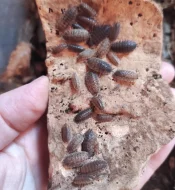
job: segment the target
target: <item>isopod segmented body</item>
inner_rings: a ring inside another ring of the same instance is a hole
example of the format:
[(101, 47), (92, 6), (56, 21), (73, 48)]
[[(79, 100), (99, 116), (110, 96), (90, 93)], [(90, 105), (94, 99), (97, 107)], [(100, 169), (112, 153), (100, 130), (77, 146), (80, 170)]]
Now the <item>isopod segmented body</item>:
[(59, 53), (68, 48), (67, 44), (63, 43), (61, 44), (57, 45), (59, 46), (54, 46), (48, 47), (48, 51), (53, 52), (51, 53), (55, 54)]
[(113, 115), (107, 114), (98, 114), (95, 116), (95, 120), (99, 122), (109, 122), (113, 120)]
[(74, 89), (75, 90), (78, 92), (80, 91), (80, 81), (78, 75), (75, 73), (73, 73), (73, 75), (71, 79), (71, 82)]
[(80, 173), (83, 174), (92, 174), (92, 175), (102, 171), (106, 169), (107, 169), (108, 164), (107, 163), (106, 161), (102, 160), (96, 160), (91, 162), (90, 162), (84, 165), (80, 168)]
[(85, 50), (86, 49), (82, 46), (75, 44), (68, 44), (67, 47), (68, 45), (68, 50), (75, 52), (81, 52)]
[(89, 37), (89, 32), (87, 30), (83, 29), (71, 29), (73, 30), (68, 30), (64, 32), (63, 37), (65, 40), (75, 42), (81, 42), (86, 41)]
[(79, 186), (83, 186), (93, 183), (93, 178), (89, 175), (79, 175), (75, 177), (73, 181), (73, 185)]
[(94, 27), (97, 23), (97, 21), (91, 18), (82, 16), (80, 16), (79, 15), (78, 20), (80, 23), (81, 24), (84, 26)]
[(94, 108), (100, 110), (104, 110), (104, 105), (100, 96), (94, 96), (91, 100), (91, 101), (92, 106), (96, 107)]
[(108, 38), (106, 38), (101, 42), (100, 43), (97, 48), (96, 57), (101, 58), (105, 56), (107, 56), (105, 55), (109, 52), (110, 48), (110, 44), (111, 44)]
[(74, 23), (75, 20), (77, 15), (78, 15), (78, 11), (76, 7), (72, 7), (70, 8), (66, 11), (65, 12), (59, 19), (56, 26), (59, 30), (63, 31)]
[(72, 136), (72, 132), (70, 126), (69, 128), (67, 124), (64, 124), (64, 125), (61, 130), (62, 139), (64, 143), (67, 143), (71, 140)]
[(93, 57), (95, 55), (96, 51), (97, 50), (91, 49), (87, 49), (85, 50), (78, 55), (77, 60), (78, 61), (84, 61), (88, 59), (89, 58)]
[(132, 51), (136, 48), (137, 44), (133, 41), (127, 40), (126, 41), (122, 41), (114, 42), (111, 46), (111, 50), (115, 51), (113, 52), (123, 53), (127, 53)]
[(87, 4), (85, 3), (81, 3), (79, 6), (80, 14), (82, 14), (86, 16), (93, 17), (95, 17), (97, 13), (96, 12), (94, 9)]
[(117, 70), (113, 75), (113, 79), (116, 81), (120, 80), (121, 81), (132, 82), (136, 80), (137, 78), (138, 80), (138, 75), (135, 71), (129, 70)]
[(109, 38), (111, 41), (115, 41), (119, 34), (120, 30), (120, 23), (115, 23), (111, 28), (109, 34)]
[(63, 163), (62, 161), (64, 167), (67, 168), (72, 168), (79, 167), (83, 165), (85, 161), (89, 159), (89, 154), (87, 152), (83, 151), (79, 152), (75, 152), (68, 155), (63, 159)]
[(76, 23), (72, 24), (73, 29), (85, 29), (80, 25), (81, 24)]
[(118, 66), (120, 64), (120, 60), (114, 53), (110, 51), (107, 55), (107, 57), (110, 61), (110, 62), (116, 66)]
[(86, 109), (81, 111), (75, 116), (74, 120), (77, 124), (78, 123), (82, 122), (92, 117), (93, 111), (93, 109), (92, 108), (88, 108)]
[(106, 62), (101, 59), (93, 57), (87, 60), (87, 66), (92, 70), (102, 75), (108, 74), (112, 71), (112, 67)]
[(79, 134), (76, 134), (69, 143), (67, 147), (67, 151), (70, 153), (75, 152), (81, 145), (84, 139), (83, 135)]
[(98, 75), (95, 73), (91, 72), (87, 72), (85, 76), (85, 84), (89, 92), (93, 95), (99, 94), (98, 93), (100, 89)]

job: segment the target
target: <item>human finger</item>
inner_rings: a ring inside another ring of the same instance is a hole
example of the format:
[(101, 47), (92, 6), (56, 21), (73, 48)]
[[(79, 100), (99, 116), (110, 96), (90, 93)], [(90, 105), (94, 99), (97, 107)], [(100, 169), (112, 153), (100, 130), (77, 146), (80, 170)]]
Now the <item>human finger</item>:
[(175, 70), (173, 66), (171, 66), (173, 65), (167, 62), (162, 62), (162, 65), (160, 71), (161, 74), (163, 79), (169, 83), (172, 81), (175, 76)]

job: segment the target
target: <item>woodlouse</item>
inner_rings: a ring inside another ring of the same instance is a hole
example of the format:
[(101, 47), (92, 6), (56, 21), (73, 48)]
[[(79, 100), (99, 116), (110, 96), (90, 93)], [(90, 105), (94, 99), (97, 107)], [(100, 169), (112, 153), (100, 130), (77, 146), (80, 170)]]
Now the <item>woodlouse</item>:
[(69, 50), (75, 52), (81, 52), (85, 50), (86, 49), (82, 46), (75, 44), (69, 44), (67, 45)]
[(129, 70), (117, 70), (113, 75), (113, 79), (116, 81), (120, 80), (121, 81), (132, 82), (136, 80), (137, 78), (138, 80), (138, 75), (135, 71)]
[(104, 110), (104, 105), (100, 96), (94, 96), (91, 100), (91, 105), (95, 107), (95, 109), (102, 110)]
[(95, 120), (99, 122), (109, 122), (113, 120), (113, 115), (107, 114), (98, 114), (95, 116)]
[(105, 56), (107, 56), (105, 55), (109, 52), (110, 48), (110, 44), (111, 44), (108, 38), (106, 38), (101, 42), (100, 43), (97, 48), (96, 57), (101, 58)]
[(87, 152), (83, 151), (79, 152), (75, 152), (68, 155), (63, 159), (63, 163), (62, 161), (64, 167), (67, 168), (72, 168), (79, 167), (83, 165), (85, 161), (89, 159), (89, 154)]
[(93, 161), (83, 165), (80, 169), (80, 173), (83, 174), (95, 174), (102, 171), (103, 170), (107, 169), (107, 167), (108, 165), (106, 161), (102, 160), (97, 160)]
[(80, 23), (81, 24), (84, 26), (94, 27), (97, 23), (97, 21), (91, 18), (82, 16), (78, 16), (78, 20)]
[(75, 42), (81, 42), (86, 41), (89, 37), (89, 32), (87, 30), (83, 29), (73, 29), (71, 30), (66, 30), (68, 31), (64, 32), (63, 37), (65, 40)]
[(77, 58), (78, 63), (80, 61), (84, 61), (88, 59), (89, 58), (93, 57), (95, 55), (96, 51), (97, 50), (91, 49), (87, 49), (82, 52), (80, 53), (79, 54)]
[(67, 147), (67, 151), (70, 153), (75, 152), (81, 145), (84, 139), (83, 135), (79, 134), (76, 134), (69, 143)]
[(61, 130), (62, 139), (64, 143), (67, 143), (71, 140), (72, 136), (72, 132), (70, 126), (69, 128), (67, 124), (64, 124), (64, 125)]
[(75, 20), (78, 13), (78, 11), (76, 7), (72, 7), (70, 8), (66, 11), (65, 12), (60, 18), (57, 23), (56, 27), (60, 30), (62, 31), (64, 30), (73, 24)]
[(112, 67), (106, 62), (101, 59), (93, 57), (87, 60), (87, 66), (94, 71), (102, 75), (108, 74), (112, 71)]
[(95, 17), (97, 13), (96, 12), (94, 9), (87, 4), (86, 3), (82, 3), (79, 5), (80, 15), (82, 12), (83, 15), (91, 17)]
[(67, 44), (63, 43), (61, 44), (60, 44), (57, 46), (53, 46), (48, 48), (48, 51), (50, 51), (54, 54), (55, 54), (59, 53), (68, 48)]
[(115, 23), (111, 28), (109, 34), (109, 38), (111, 41), (115, 41), (119, 34), (120, 30), (120, 23)]
[(90, 118), (91, 116), (92, 118), (93, 110), (92, 108), (88, 108), (86, 109), (81, 111), (75, 116), (74, 120), (77, 124), (78, 123), (82, 122)]
[(110, 30), (111, 26), (109, 25), (98, 25), (94, 27), (91, 33), (90, 37), (88, 41), (88, 45), (90, 46), (97, 45), (104, 39), (107, 37), (108, 37)]
[(73, 75), (71, 79), (72, 87), (73, 87), (75, 91), (79, 92), (80, 90), (80, 81), (78, 75), (75, 73), (73, 73)]
[(133, 41), (125, 40), (127, 41), (120, 41), (116, 42), (111, 45), (111, 49), (115, 52), (122, 53), (128, 53), (132, 51), (136, 48), (137, 44)]
[(76, 23), (74, 23), (73, 25), (72, 23), (72, 28), (75, 29), (84, 29), (80, 24)]
[(93, 95), (99, 94), (98, 93), (100, 89), (98, 75), (95, 73), (91, 72), (87, 72), (85, 76), (85, 84), (89, 92)]
[(110, 51), (107, 55), (107, 57), (111, 63), (115, 65), (116, 66), (118, 66), (120, 64), (120, 60), (114, 53)]
[(72, 183), (73, 183), (73, 185), (79, 186), (83, 186), (93, 183), (93, 178), (91, 176), (87, 175), (79, 175), (75, 177)]

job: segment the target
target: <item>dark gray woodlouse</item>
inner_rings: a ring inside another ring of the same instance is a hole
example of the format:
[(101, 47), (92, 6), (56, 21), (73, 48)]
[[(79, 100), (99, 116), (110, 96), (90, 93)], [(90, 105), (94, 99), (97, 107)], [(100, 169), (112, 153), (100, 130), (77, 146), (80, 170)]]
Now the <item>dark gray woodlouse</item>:
[(95, 17), (97, 14), (95, 10), (87, 4), (85, 3), (81, 3), (79, 6), (80, 14), (82, 14), (86, 16), (93, 17)]
[(75, 42), (81, 42), (86, 41), (89, 37), (89, 32), (87, 30), (83, 29), (73, 29), (71, 30), (66, 30), (68, 31), (64, 32), (63, 37), (65, 40)]
[(112, 67), (106, 62), (101, 59), (93, 57), (87, 60), (87, 66), (92, 70), (102, 75), (108, 74), (112, 71)]
[(68, 48), (67, 44), (61, 43), (63, 44), (60, 44), (57, 46), (48, 47), (48, 51), (53, 52), (51, 53), (55, 54), (59, 53)]
[(91, 100), (91, 104), (94, 108), (95, 106), (95, 109), (100, 110), (104, 110), (104, 105), (100, 96), (94, 96)]
[(79, 152), (75, 152), (68, 155), (64, 158), (62, 163), (65, 168), (72, 168), (79, 167), (83, 165), (85, 161), (89, 159), (89, 154), (87, 152), (83, 151)]
[(82, 52), (80, 53), (79, 54), (77, 58), (77, 60), (78, 62), (87, 60), (89, 58), (93, 57), (95, 55), (96, 51), (97, 50), (91, 49), (87, 49)]
[(62, 139), (64, 143), (67, 143), (71, 140), (72, 136), (72, 131), (70, 127), (66, 124), (65, 123), (61, 130)]
[(87, 175), (79, 175), (75, 177), (72, 183), (74, 184), (72, 185), (79, 186), (81, 186), (79, 187), (83, 186), (93, 183), (93, 178), (91, 176)]
[(95, 120), (99, 122), (109, 122), (113, 120), (113, 115), (105, 114), (98, 114), (95, 116)]
[(120, 23), (116, 23), (111, 27), (109, 35), (109, 39), (112, 41), (115, 41), (119, 34), (120, 30)]
[(116, 66), (118, 66), (120, 64), (120, 60), (114, 53), (110, 51), (107, 55), (107, 57), (111, 63), (115, 65)]
[(81, 52), (85, 50), (86, 49), (82, 46), (75, 44), (68, 44), (67, 47), (68, 45), (68, 50), (75, 52)]
[(84, 26), (94, 27), (97, 23), (97, 21), (91, 18), (82, 16), (78, 16), (78, 18), (77, 18), (79, 23), (83, 25)]
[(137, 44), (133, 41), (125, 40), (127, 41), (122, 41), (114, 42), (111, 46), (111, 50), (115, 51), (113, 52), (124, 53), (128, 53), (132, 51), (136, 48)]
[(85, 174), (95, 174), (104, 170), (107, 169), (108, 164), (107, 163), (106, 161), (102, 160), (96, 160), (91, 162), (90, 162), (84, 165), (80, 168), (80, 173)]
[(76, 134), (69, 143), (67, 147), (67, 151), (70, 153), (75, 152), (81, 145), (84, 139), (83, 135), (79, 134)]
[(120, 81), (132, 82), (136, 80), (137, 78), (138, 80), (138, 75), (135, 71), (127, 70), (118, 70), (113, 74), (113, 78), (115, 81), (122, 80)]
[(101, 42), (100, 43), (97, 48), (96, 57), (101, 58), (105, 56), (107, 56), (105, 55), (109, 52), (110, 48), (110, 44), (111, 44), (108, 38), (106, 38)]
[(75, 91), (79, 92), (80, 90), (80, 81), (78, 75), (75, 73), (73, 73), (73, 75), (71, 79), (72, 87), (73, 87)]
[(82, 122), (92, 117), (93, 111), (93, 109), (92, 108), (88, 108), (86, 109), (81, 111), (75, 116), (74, 120), (77, 124), (78, 123)]
[(98, 93), (100, 89), (98, 75), (95, 73), (91, 72), (87, 72), (85, 76), (85, 84), (89, 92), (93, 95), (99, 94)]
[(90, 156), (94, 156), (94, 155), (97, 151), (98, 147), (97, 136), (95, 132), (91, 129), (89, 129), (84, 135), (84, 140), (82, 144), (82, 150), (88, 152)]
[(72, 23), (72, 28), (75, 29), (84, 29), (80, 24), (76, 23), (74, 23), (73, 25)]
[(63, 31), (74, 23), (75, 20), (78, 13), (78, 11), (76, 7), (72, 7), (70, 8), (66, 11), (65, 12), (59, 19), (56, 25), (56, 28), (62, 31)]

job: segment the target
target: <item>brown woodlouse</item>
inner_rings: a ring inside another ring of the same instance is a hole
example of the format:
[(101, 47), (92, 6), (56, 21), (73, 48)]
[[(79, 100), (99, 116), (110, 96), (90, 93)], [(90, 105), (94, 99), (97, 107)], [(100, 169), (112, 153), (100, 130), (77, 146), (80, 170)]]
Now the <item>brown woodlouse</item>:
[(113, 52), (124, 53), (128, 53), (132, 51), (136, 48), (137, 44), (133, 41), (125, 40), (127, 41), (122, 41), (114, 42), (111, 46), (111, 50), (115, 51)]
[(127, 70), (118, 70), (113, 74), (113, 78), (115, 81), (119, 80), (128, 82), (132, 82), (136, 80), (137, 78), (138, 80), (138, 75), (135, 71)]
[(111, 27), (109, 35), (109, 39), (112, 41), (115, 41), (119, 34), (120, 30), (120, 23), (116, 23)]
[(118, 66), (120, 64), (120, 60), (114, 53), (110, 51), (107, 55), (107, 57), (111, 63), (115, 65), (116, 66)]
[(72, 23), (72, 28), (75, 29), (84, 29), (80, 24), (76, 23), (74, 23), (73, 25)]
[(106, 38), (101, 42), (100, 43), (97, 48), (96, 57), (101, 58), (105, 56), (107, 56), (105, 55), (109, 52), (110, 48), (110, 44), (111, 44), (108, 38)]
[(106, 161), (102, 160), (96, 160), (91, 162), (90, 162), (84, 165), (80, 168), (80, 173), (83, 174), (95, 174), (104, 170), (107, 169), (108, 164), (107, 163)]
[(82, 12), (83, 15), (91, 17), (95, 17), (97, 14), (95, 10), (87, 4), (86, 3), (82, 3), (79, 5), (80, 15)]
[(83, 29), (73, 29), (71, 30), (66, 30), (68, 31), (64, 32), (63, 37), (65, 40), (75, 42), (81, 42), (86, 41), (89, 37), (89, 32), (87, 30)]
[(98, 75), (95, 73), (91, 72), (87, 72), (85, 76), (85, 84), (89, 92), (93, 95), (99, 94), (98, 93), (100, 89)]
[(93, 179), (90, 175), (79, 175), (75, 177), (72, 183), (74, 184), (72, 185), (79, 186), (81, 186), (79, 187), (83, 186), (93, 183), (94, 180)]
[(81, 145), (84, 139), (83, 135), (79, 134), (76, 134), (69, 143), (67, 147), (67, 151), (70, 153), (75, 152)]
[(97, 23), (97, 21), (91, 18), (82, 16), (78, 16), (78, 18), (77, 18), (81, 25), (82, 24), (83, 26), (94, 27)]
[(53, 52), (51, 53), (55, 54), (59, 53), (68, 48), (67, 44), (61, 43), (63, 44), (60, 44), (57, 46), (48, 47), (48, 51)]
[(73, 87), (75, 91), (79, 92), (80, 90), (80, 81), (78, 75), (75, 73), (73, 73), (73, 75), (71, 79), (72, 87)]
[(68, 50), (75, 52), (81, 52), (85, 50), (86, 49), (82, 46), (75, 44), (68, 44), (67, 47), (68, 45)]
[(77, 58), (78, 63), (80, 61), (84, 61), (88, 59), (89, 58), (93, 57), (95, 55), (96, 51), (97, 50), (91, 49), (87, 49), (82, 52), (80, 53), (79, 54)]
[(102, 110), (104, 110), (104, 105), (100, 96), (94, 96), (91, 100), (91, 104), (94, 108), (95, 106), (95, 109)]
[(70, 8), (66, 11), (65, 12), (60, 18), (57, 23), (56, 25), (56, 29), (57, 28), (62, 31), (64, 30), (73, 24), (75, 20), (77, 15), (78, 15), (78, 11), (76, 7), (72, 7)]
[(113, 115), (105, 114), (98, 114), (95, 116), (95, 120), (98, 122), (109, 122), (113, 120)]
[(64, 124), (64, 125), (61, 130), (62, 139), (64, 143), (68, 143), (71, 139), (72, 137), (72, 133), (71, 128), (66, 125), (68, 124)]
[(77, 124), (78, 123), (82, 122), (90, 118), (91, 116), (92, 118), (93, 110), (92, 108), (88, 108), (86, 109), (81, 111), (75, 116), (74, 120)]
[(93, 57), (87, 60), (87, 66), (94, 71), (102, 75), (108, 74), (112, 71), (112, 67), (106, 62), (101, 59)]
[(94, 27), (90, 35), (90, 37), (87, 43), (89, 46), (97, 45), (103, 40), (107, 37), (108, 37), (110, 30), (111, 26), (109, 25), (98, 25)]
[(98, 147), (97, 136), (95, 132), (91, 129), (89, 129), (84, 135), (84, 140), (82, 144), (82, 150), (88, 152), (90, 156), (94, 156), (95, 152), (96, 152)]
[(83, 151), (79, 152), (75, 152), (68, 155), (63, 159), (63, 163), (62, 161), (64, 167), (67, 168), (72, 168), (79, 167), (83, 165), (85, 161), (89, 159), (89, 154), (87, 152)]

